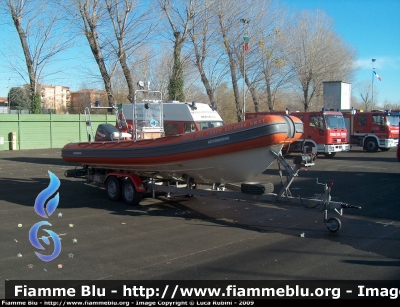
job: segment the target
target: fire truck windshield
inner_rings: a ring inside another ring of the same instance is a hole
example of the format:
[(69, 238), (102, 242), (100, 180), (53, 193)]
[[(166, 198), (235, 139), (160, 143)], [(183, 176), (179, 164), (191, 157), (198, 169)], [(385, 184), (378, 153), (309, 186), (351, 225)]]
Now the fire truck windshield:
[(399, 116), (387, 116), (387, 122), (389, 126), (399, 126), (399, 122), (400, 118)]
[(344, 119), (342, 115), (325, 115), (325, 121), (327, 129), (345, 128), (345, 124)]

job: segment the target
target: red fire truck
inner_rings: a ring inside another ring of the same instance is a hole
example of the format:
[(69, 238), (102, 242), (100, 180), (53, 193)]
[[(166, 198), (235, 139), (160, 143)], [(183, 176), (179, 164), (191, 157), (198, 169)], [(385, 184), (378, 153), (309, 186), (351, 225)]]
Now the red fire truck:
[[(334, 157), (337, 152), (345, 152), (350, 150), (350, 145), (347, 138), (347, 131), (342, 113), (337, 111), (328, 111), (323, 109), (322, 111), (314, 112), (291, 112), (290, 114), (297, 117), (303, 121), (304, 125), (304, 132), (302, 138), (290, 145), (287, 152), (300, 152), (304, 151), (304, 147), (311, 147), (312, 151), (318, 154), (324, 154), (325, 157), (330, 158)], [(285, 111), (274, 111), (270, 112), (245, 113), (245, 119), (250, 119), (270, 114), (285, 114)]]
[(380, 110), (376, 110), (368, 112), (364, 112), (360, 110), (353, 109), (349, 110), (341, 110), (345, 119), (345, 123), (348, 131), (348, 138), (351, 145), (360, 146), (365, 150), (369, 152), (375, 152), (379, 149), (383, 151), (387, 151), (391, 148), (397, 147), (399, 136), (399, 118), (400, 112), (388, 110), (384, 111)]

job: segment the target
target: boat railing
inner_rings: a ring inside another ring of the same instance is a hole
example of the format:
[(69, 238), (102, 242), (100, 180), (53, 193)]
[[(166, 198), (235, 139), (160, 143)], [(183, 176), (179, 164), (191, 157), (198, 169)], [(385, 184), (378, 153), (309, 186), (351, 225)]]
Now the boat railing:
[(119, 115), (118, 110), (117, 108), (113, 106), (109, 107), (93, 106), (89, 106), (84, 109), (84, 116), (85, 120), (87, 137), (89, 142), (92, 141), (92, 136), (94, 140), (95, 134), (93, 128), (91, 117), (91, 109), (98, 110), (116, 111), (115, 112), (115, 114), (118, 121)]

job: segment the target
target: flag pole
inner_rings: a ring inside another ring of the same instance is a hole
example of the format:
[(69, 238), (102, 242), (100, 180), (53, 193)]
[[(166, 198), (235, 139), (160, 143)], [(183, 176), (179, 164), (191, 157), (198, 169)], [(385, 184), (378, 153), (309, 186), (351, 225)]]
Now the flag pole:
[(245, 83), (246, 69), (245, 71), (246, 51), (247, 51), (246, 44), (248, 44), (248, 25), (250, 21), (249, 19), (241, 19), (239, 20), (243, 23), (244, 29), (244, 34), (243, 53), (243, 97), (243, 107), (242, 116), (243, 122), (245, 119), (245, 111), (246, 107), (245, 96)]
[(371, 99), (372, 101), (371, 106), (371, 110), (374, 106), (374, 70), (375, 68), (373, 66), (374, 66), (373, 64), (376, 60), (377, 59), (372, 59), (372, 99)]

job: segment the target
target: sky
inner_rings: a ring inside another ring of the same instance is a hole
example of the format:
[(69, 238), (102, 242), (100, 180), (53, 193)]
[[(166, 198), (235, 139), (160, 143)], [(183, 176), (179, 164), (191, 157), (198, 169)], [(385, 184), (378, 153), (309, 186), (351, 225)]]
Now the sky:
[[(363, 82), (369, 82), (374, 84), (374, 100), (377, 99), (380, 106), (386, 101), (398, 104), (400, 103), (400, 0), (281, 0), (280, 3), (287, 5), (288, 9), (303, 10), (323, 10), (334, 22), (334, 29), (338, 35), (342, 37), (351, 47), (356, 49), (357, 65), (361, 68), (357, 71), (356, 76), (351, 85), (353, 96), (359, 96), (359, 86), (356, 85)], [(375, 72), (381, 77), (381, 82), (373, 73), (373, 68), (375, 68)], [(372, 59), (377, 59), (373, 63)], [(374, 75), (374, 81), (372, 81)]]
[[(323, 10), (334, 22), (334, 29), (356, 52), (357, 65), (360, 69), (356, 72), (356, 76), (351, 85), (353, 96), (359, 97), (359, 84), (365, 82), (374, 83), (374, 98), (380, 106), (386, 102), (400, 104), (400, 0), (279, 0), (280, 5), (286, 5), (288, 9), (297, 11), (308, 10)], [(4, 54), (8, 51), (4, 48), (0, 52), (0, 97), (6, 97), (9, 89), (14, 86), (22, 86), (21, 78), (4, 68)], [(62, 79), (58, 79), (53, 82), (45, 82), (49, 84), (67, 86), (73, 91), (78, 90), (81, 84), (66, 84), (76, 78), (72, 75), (67, 75)], [(70, 67), (85, 65), (82, 55), (85, 54), (80, 50), (68, 60), (71, 61)], [(6, 34), (3, 26), (0, 22), (0, 37)], [(381, 81), (373, 75), (373, 68), (380, 77)], [(74, 63), (73, 59), (80, 62)], [(373, 63), (372, 59), (377, 59)]]

